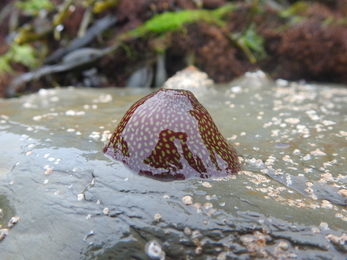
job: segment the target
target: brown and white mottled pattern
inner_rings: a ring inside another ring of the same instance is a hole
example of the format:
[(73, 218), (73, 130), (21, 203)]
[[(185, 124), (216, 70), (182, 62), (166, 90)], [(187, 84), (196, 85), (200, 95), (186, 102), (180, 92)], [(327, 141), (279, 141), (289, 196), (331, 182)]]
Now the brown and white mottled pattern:
[(115, 130), (109, 142), (104, 149), (104, 153), (116, 160), (121, 161), (138, 174), (150, 176), (160, 179), (168, 180), (195, 177), (205, 178), (226, 176), (239, 171), (240, 167), (236, 151), (225, 139), (220, 133), (207, 110), (203, 107), (190, 91), (182, 90), (161, 89), (144, 97), (131, 106)]

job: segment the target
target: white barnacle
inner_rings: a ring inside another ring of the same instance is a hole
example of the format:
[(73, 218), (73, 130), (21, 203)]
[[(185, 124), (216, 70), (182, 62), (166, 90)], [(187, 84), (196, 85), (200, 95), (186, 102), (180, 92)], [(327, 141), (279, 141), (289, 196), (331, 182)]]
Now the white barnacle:
[(327, 155), (327, 154), (323, 152), (318, 149), (314, 150), (316, 151), (311, 151), (310, 154), (314, 156), (323, 156)]
[(77, 200), (80, 201), (84, 199), (84, 195), (85, 194), (81, 193), (77, 195)]
[(207, 188), (211, 188), (212, 186), (210, 183), (205, 181), (206, 182), (202, 182), (202, 185)]
[(213, 204), (209, 202), (206, 202), (203, 206), (206, 208), (204, 209), (208, 209), (213, 207)]
[(12, 217), (8, 223), (8, 227), (11, 228), (12, 227), (19, 221), (20, 217), (16, 216), (14, 217)]
[(8, 229), (0, 229), (0, 241), (4, 239), (8, 234)]
[(182, 200), (185, 205), (189, 205), (193, 204), (193, 200), (192, 197), (187, 195), (188, 196), (184, 196), (182, 199)]
[(156, 260), (164, 260), (165, 258), (165, 253), (162, 249), (159, 243), (155, 240), (150, 240), (152, 241), (147, 242), (145, 247), (145, 251), (146, 253), (151, 259)]
[(163, 216), (159, 213), (156, 213), (154, 216), (154, 220), (159, 222), (160, 220), (161, 222), (162, 217)]
[(110, 213), (108, 208), (106, 206), (103, 210), (103, 214), (108, 215), (110, 214), (108, 213)]
[(340, 189), (338, 192), (341, 196), (346, 197), (347, 197), (347, 190), (345, 189)]

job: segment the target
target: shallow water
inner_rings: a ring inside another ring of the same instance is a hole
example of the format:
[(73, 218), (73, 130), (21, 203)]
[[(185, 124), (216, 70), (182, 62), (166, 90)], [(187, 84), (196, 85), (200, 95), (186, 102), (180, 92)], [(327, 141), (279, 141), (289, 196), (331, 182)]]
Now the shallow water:
[[(144, 251), (146, 242), (155, 239), (161, 244), (167, 259), (246, 259), (250, 256), (316, 259), (323, 256), (330, 259), (339, 259), (347, 249), (345, 245), (347, 218), (344, 193), (347, 185), (347, 89), (342, 86), (322, 86), (268, 80), (262, 72), (250, 73), (232, 83), (195, 94), (209, 111), (224, 136), (236, 146), (244, 170), (231, 178), (219, 180), (195, 180), (164, 182), (135, 175), (122, 165), (104, 156), (101, 151), (108, 137), (130, 105), (149, 92), (149, 90), (93, 89), (63, 89), (47, 90), (18, 99), (0, 100), (0, 140), (1, 146), (0, 169), (0, 206), (5, 214), (0, 223), (5, 229), (10, 218), (15, 215), (20, 217), (19, 222), (9, 230), (7, 237), (0, 242), (1, 259), (150, 259)], [(192, 196), (193, 204), (188, 206), (181, 200), (185, 196)]]

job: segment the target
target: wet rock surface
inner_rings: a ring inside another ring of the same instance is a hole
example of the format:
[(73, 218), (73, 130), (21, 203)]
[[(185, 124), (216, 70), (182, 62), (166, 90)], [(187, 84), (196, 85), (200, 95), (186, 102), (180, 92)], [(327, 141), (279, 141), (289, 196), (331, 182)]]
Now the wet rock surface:
[(227, 85), (214, 87), (196, 96), (208, 110), (223, 135), (237, 147), (243, 170), (230, 178), (163, 182), (136, 175), (120, 163), (114, 162), (103, 155), (102, 149), (110, 134), (131, 104), (150, 91), (143, 89), (114, 89), (92, 90), (70, 88), (44, 91), (23, 98), (0, 101), (0, 141), (2, 145), (0, 161), (0, 208), (4, 211), (0, 229), (5, 229), (12, 216), (20, 216), (20, 220), (0, 243), (1, 259), (151, 259), (145, 250), (147, 242), (156, 241), (165, 255), (165, 259), (247, 259), (251, 257), (274, 259), (341, 259), (347, 251), (346, 244), (346, 156), (347, 89), (337, 86), (321, 86), (268, 80), (262, 72), (250, 73)]

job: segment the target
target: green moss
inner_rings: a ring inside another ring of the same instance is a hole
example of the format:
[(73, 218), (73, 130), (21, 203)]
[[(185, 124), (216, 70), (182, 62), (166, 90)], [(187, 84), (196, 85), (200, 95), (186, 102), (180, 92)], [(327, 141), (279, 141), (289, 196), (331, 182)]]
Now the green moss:
[(25, 1), (19, 1), (15, 2), (15, 6), (21, 9), (30, 13), (35, 14), (39, 11), (43, 9), (49, 10), (53, 10), (54, 9), (54, 5), (48, 0), (29, 0)]
[(255, 57), (256, 60), (264, 59), (266, 57), (266, 53), (263, 46), (264, 46), (264, 40), (256, 31), (254, 24), (251, 26), (250, 26), (243, 36), (241, 38), (246, 46), (250, 49)]
[(31, 69), (36, 68), (39, 64), (39, 63), (37, 59), (34, 55), (35, 51), (33, 47), (27, 44), (19, 45), (13, 43), (13, 44), (10, 45), (10, 48), (4, 55), (0, 56), (0, 73), (3, 72), (12, 72), (11, 63), (11, 62), (15, 62), (20, 63)]
[(305, 2), (303, 1), (299, 1), (295, 3), (288, 8), (285, 9), (279, 12), (279, 16), (283, 18), (292, 18), (307, 10), (309, 5)]
[(204, 21), (210, 23), (214, 23), (220, 26), (224, 26), (225, 23), (222, 19), (226, 14), (236, 9), (236, 6), (232, 4), (228, 4), (222, 7), (211, 11), (209, 10), (183, 10), (179, 12), (166, 12), (155, 16), (136, 29), (129, 32), (129, 36), (137, 37), (141, 37), (149, 33), (162, 34), (168, 32), (177, 30), (182, 28), (184, 24), (191, 23), (198, 21)]
[(74, 0), (68, 0), (64, 2), (63, 6), (57, 14), (53, 17), (53, 21), (52, 22), (54, 26), (56, 26), (62, 23), (67, 16), (68, 18), (69, 13), (69, 9), (70, 7), (74, 2)]
[(93, 12), (96, 13), (101, 13), (106, 10), (114, 7), (118, 4), (118, 0), (99, 0), (94, 3)]

